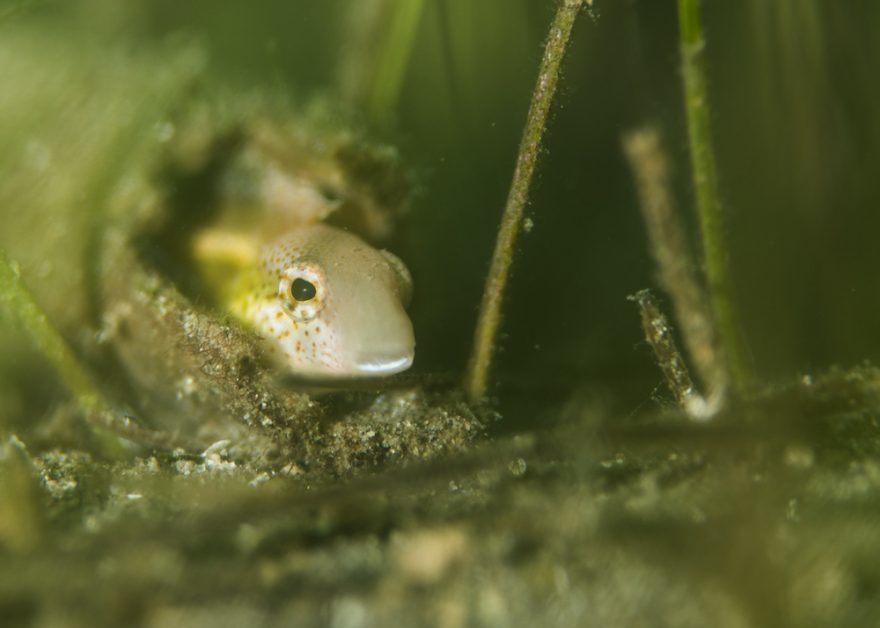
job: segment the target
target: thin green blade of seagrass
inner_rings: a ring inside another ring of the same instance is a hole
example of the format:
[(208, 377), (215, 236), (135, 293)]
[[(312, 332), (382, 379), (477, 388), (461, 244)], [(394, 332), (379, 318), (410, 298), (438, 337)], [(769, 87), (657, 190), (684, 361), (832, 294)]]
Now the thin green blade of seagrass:
[[(57, 374), (87, 416), (99, 416), (109, 412), (106, 403), (81, 364), (68, 345), (40, 307), (22, 281), (17, 267), (0, 252), (0, 307), (14, 322), (26, 332), (35, 347), (54, 368)], [(116, 457), (121, 454), (123, 450), (118, 438), (92, 421), (92, 425), (102, 453)]]
[(519, 148), (516, 166), (498, 232), (494, 251), (484, 290), (476, 327), (471, 355), (465, 377), (464, 387), (471, 401), (478, 401), (486, 396), (490, 368), (500, 325), (502, 304), (514, 257), (516, 242), (522, 226), (525, 210), (547, 123), (548, 116), (558, 82), (561, 64), (564, 57), (575, 20), (583, 4), (583, 0), (567, 0), (560, 2), (550, 29)]

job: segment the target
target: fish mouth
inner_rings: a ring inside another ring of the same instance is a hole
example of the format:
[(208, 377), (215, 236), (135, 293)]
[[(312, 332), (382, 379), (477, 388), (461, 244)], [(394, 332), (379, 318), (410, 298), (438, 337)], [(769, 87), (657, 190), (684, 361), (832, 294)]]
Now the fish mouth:
[(413, 362), (413, 354), (394, 357), (385, 357), (379, 356), (357, 362), (355, 366), (358, 372), (365, 375), (388, 375), (400, 372), (409, 368)]

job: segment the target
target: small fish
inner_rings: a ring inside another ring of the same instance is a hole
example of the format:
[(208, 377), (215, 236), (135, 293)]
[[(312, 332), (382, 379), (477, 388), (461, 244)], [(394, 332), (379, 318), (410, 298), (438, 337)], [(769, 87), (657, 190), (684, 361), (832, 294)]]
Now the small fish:
[(410, 274), (400, 259), (387, 251), (375, 249), (354, 234), (320, 223), (297, 227), (263, 246), (253, 272), (236, 291), (237, 297), (230, 301), (231, 311), (266, 339), (269, 352), (296, 376), (323, 379), (356, 378), (388, 375), (408, 369), (413, 362), (415, 343), (412, 325), (405, 311), (412, 289)]
[(195, 233), (192, 254), (208, 298), (262, 336), (270, 356), (294, 377), (327, 380), (384, 376), (404, 371), (413, 364), (415, 343), (412, 325), (405, 311), (413, 287), (406, 265), (392, 253), (374, 248), (358, 235), (328, 223), (343, 224), (375, 242), (388, 238), (391, 213), (352, 182), (332, 152), (331, 158), (276, 130), (251, 129), (240, 153), (232, 157), (218, 180), (220, 204), (211, 223)]

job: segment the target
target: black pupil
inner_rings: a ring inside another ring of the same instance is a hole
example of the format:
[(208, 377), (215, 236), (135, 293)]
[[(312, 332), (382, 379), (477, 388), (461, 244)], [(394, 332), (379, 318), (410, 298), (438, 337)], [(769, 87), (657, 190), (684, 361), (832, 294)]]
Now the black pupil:
[(293, 281), (291, 292), (296, 301), (308, 301), (314, 298), (316, 294), (316, 287), (310, 282), (302, 278), (298, 278)]

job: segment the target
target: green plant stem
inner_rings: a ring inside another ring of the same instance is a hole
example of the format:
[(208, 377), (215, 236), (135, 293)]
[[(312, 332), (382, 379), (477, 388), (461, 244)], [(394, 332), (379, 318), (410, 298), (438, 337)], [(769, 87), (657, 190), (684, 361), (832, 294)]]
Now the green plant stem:
[(702, 401), (675, 341), (673, 330), (650, 290), (645, 289), (627, 298), (637, 303), (645, 336), (653, 351), (658, 364), (663, 373), (669, 388), (681, 408), (687, 411), (698, 404), (697, 400)]
[(500, 226), (479, 312), (472, 351), (465, 379), (465, 390), (472, 401), (482, 400), (486, 394), (489, 373), (501, 317), (501, 306), (513, 259), (516, 241), (520, 230), (534, 172), (540, 150), (548, 114), (558, 80), (561, 61), (564, 56), (572, 28), (584, 0), (565, 0), (559, 4), (545, 47), (544, 53), (520, 145), (516, 166)]
[[(625, 134), (623, 145), (635, 180), (649, 243), (657, 266), (657, 277), (660, 285), (671, 300), (682, 338), (695, 367), (707, 395), (722, 400), (729, 388), (731, 379), (727, 361), (718, 345), (717, 329), (704, 287), (696, 272), (697, 267), (687, 239), (679, 210), (674, 204), (671, 189), (668, 159), (657, 130), (649, 127)], [(643, 311), (644, 322), (644, 299), (636, 299)]]
[(424, 0), (397, 0), (393, 6), (390, 24), (384, 44), (379, 52), (373, 86), (369, 95), (368, 110), (371, 117), (374, 121), (384, 122), (398, 101), (415, 37), (424, 8)]
[[(16, 267), (0, 252), (0, 307), (8, 312), (16, 323), (23, 327), (39, 351), (54, 367), (64, 384), (73, 395), (92, 426), (102, 453), (110, 457), (119, 457), (125, 451), (114, 432), (116, 419), (101, 395), (65, 341), (46, 316), (22, 281)], [(123, 419), (122, 424), (130, 424), (128, 420)]]
[(699, 0), (678, 0), (678, 7), (684, 92), (694, 189), (695, 189), (709, 298), (718, 329), (718, 333), (735, 387), (741, 392), (747, 387), (751, 378), (742, 336), (742, 328), (734, 301), (722, 212), (719, 196), (716, 163), (711, 139), (710, 116), (704, 60), (705, 45), (700, 15)]
[(197, 450), (197, 445), (177, 436), (145, 429), (129, 417), (115, 411), (98, 389), (65, 340), (48, 319), (21, 279), (16, 265), (12, 263), (0, 251), (0, 313), (4, 310), (25, 330), (38, 350), (52, 365), (68, 390), (72, 393), (92, 429), (101, 453), (107, 457), (116, 458), (126, 455), (127, 450), (120, 441), (120, 437), (149, 447), (170, 450), (181, 448), (192, 451)]
[(66, 386), (76, 397), (81, 406), (88, 411), (97, 411), (103, 408), (100, 395), (79, 364), (69, 347), (41, 310), (22, 281), (16, 267), (4, 256), (0, 255), (0, 302), (4, 307), (27, 332), (39, 351), (51, 362)]

